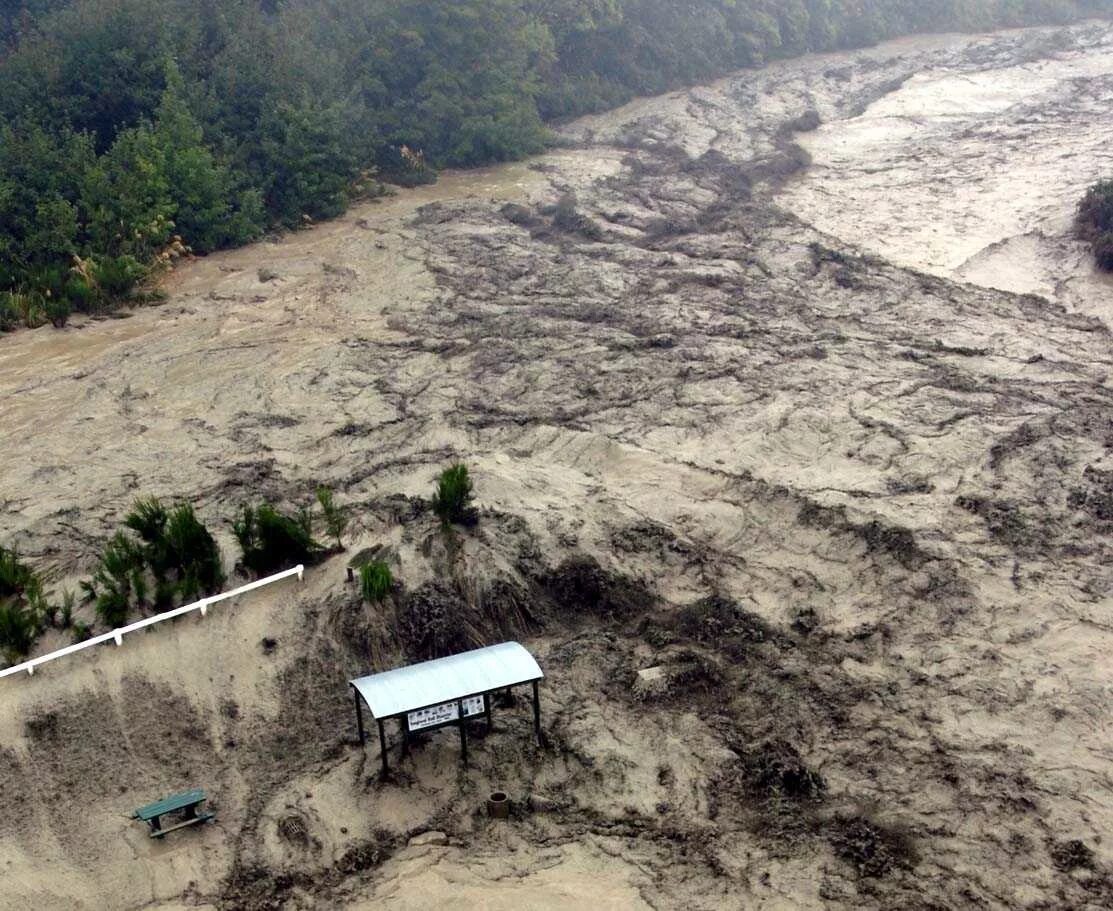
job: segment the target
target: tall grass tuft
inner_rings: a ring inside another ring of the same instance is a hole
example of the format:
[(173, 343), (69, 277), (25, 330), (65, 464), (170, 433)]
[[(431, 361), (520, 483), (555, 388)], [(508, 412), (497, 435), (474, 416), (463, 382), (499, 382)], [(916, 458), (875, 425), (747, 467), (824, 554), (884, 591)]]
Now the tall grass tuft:
[(393, 587), (393, 577), (389, 566), (381, 561), (373, 561), (363, 565), (360, 569), (360, 579), (362, 598), (369, 603), (380, 603), (389, 595)]

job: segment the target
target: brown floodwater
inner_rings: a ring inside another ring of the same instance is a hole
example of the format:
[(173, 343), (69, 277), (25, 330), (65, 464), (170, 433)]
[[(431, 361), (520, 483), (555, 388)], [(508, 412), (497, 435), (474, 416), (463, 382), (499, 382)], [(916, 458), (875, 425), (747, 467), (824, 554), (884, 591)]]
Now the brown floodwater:
[(1085, 187), (1113, 173), (1113, 44), (1107, 31), (1088, 46), (1063, 48), (1044, 58), (1018, 61), (1005, 57), (975, 70), (966, 62), (931, 67), (916, 74), (854, 116), (836, 118), (797, 139), (812, 156), (813, 166), (781, 195), (780, 202), (817, 227), (900, 264), (993, 288), (1048, 296), (1075, 310), (1113, 320), (1113, 278), (1097, 272), (1086, 248), (1072, 237), (1074, 212)]

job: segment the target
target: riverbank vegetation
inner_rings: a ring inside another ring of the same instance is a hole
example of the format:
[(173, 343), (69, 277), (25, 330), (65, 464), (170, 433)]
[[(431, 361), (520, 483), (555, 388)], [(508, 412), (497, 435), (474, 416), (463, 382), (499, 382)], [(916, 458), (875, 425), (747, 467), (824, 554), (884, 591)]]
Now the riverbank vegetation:
[(860, 46), (907, 32), (1015, 26), (1113, 13), (1111, 0), (538, 0), (17, 0), (0, 11), (0, 331), (22, 325), (65, 324), (72, 311), (99, 312), (134, 294), (150, 269), (191, 252), (201, 254), (342, 213), (351, 199), (380, 191), (376, 175), (406, 185), (430, 180), (440, 167), (477, 165), (538, 153), (548, 141), (544, 124), (792, 54)]
[(1107, 271), (1113, 271), (1113, 179), (1100, 181), (1088, 190), (1079, 205), (1078, 220), (1079, 235), (1090, 245), (1098, 266)]
[[(83, 602), (103, 627), (112, 628), (125, 625), (134, 614), (158, 612), (220, 592), (227, 581), (217, 540), (187, 502), (168, 506), (155, 497), (136, 500), (118, 532), (106, 542), (90, 579), (79, 582)], [(242, 575), (259, 577), (286, 570), (300, 563), (313, 563), (343, 550), (341, 538), (349, 523), (348, 510), (336, 503), (332, 488), (317, 486), (316, 497), (325, 531), (337, 541), (334, 551), (314, 540), (315, 515), (309, 507), (286, 513), (265, 501), (257, 505), (245, 504), (230, 525), (241, 554), (234, 571)], [(47, 598), (43, 576), (14, 550), (0, 545), (0, 659), (14, 663), (29, 653), (38, 637), (49, 628), (72, 629), (75, 642), (90, 638), (92, 626), (75, 618), (76, 595), (65, 589), (55, 592), (55, 600)], [(474, 525), (478, 519), (471, 479), (466, 465), (457, 463), (440, 472), (436, 490), (427, 505), (445, 523)], [(366, 602), (379, 603), (395, 589), (394, 577), (387, 562), (377, 558), (360, 566), (360, 592)]]

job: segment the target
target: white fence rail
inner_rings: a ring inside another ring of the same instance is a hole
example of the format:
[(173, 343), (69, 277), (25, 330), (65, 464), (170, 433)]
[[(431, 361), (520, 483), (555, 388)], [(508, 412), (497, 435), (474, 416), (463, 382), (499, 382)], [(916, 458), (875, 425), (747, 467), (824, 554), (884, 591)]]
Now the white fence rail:
[(304, 565), (299, 565), (288, 570), (250, 583), (230, 591), (221, 593), (172, 610), (146, 618), (129, 625), (69, 646), (0, 671), (0, 679), (25, 671), (31, 676), (38, 666), (65, 656), (112, 641), (121, 646), (125, 635), (195, 611), (204, 616), (210, 606), (296, 575), (300, 582), (304, 574)]

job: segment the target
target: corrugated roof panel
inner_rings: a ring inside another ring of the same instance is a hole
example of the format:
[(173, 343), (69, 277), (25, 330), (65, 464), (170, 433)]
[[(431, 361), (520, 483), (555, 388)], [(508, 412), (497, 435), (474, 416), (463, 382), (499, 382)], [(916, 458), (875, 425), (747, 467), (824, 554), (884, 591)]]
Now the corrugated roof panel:
[(534, 657), (519, 643), (509, 642), (375, 674), (351, 681), (363, 698), (375, 718), (381, 719), (478, 694), (540, 679), (544, 676)]

